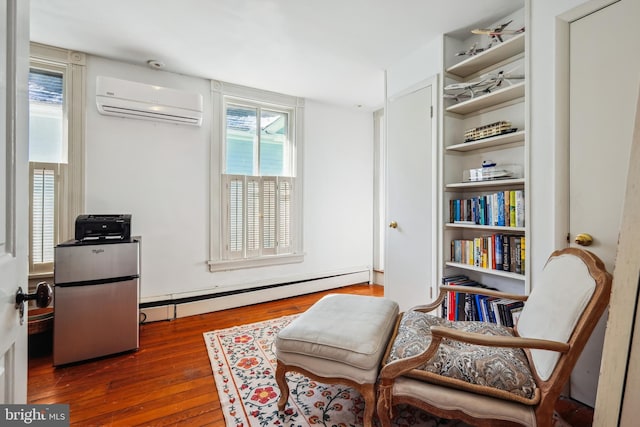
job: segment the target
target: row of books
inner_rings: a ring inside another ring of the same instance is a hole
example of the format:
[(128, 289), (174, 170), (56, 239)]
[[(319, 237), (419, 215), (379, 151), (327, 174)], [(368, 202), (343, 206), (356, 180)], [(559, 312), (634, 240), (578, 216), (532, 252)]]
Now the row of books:
[(526, 236), (496, 233), (491, 235), (478, 237), (471, 239), (457, 239), (451, 241), (451, 251), (450, 258), (452, 262), (460, 263), (482, 268), (505, 271), (521, 274), (525, 274), (526, 246)]
[(480, 225), (514, 227), (525, 227), (525, 211), (524, 190), (506, 190), (486, 195), (473, 197), (469, 199), (454, 199), (450, 200), (450, 223), (466, 223)]
[[(515, 326), (525, 303), (517, 300), (481, 295), (469, 294), (461, 292), (449, 292), (442, 304), (442, 317), (451, 321), (483, 321), (511, 327)], [(487, 287), (470, 279), (466, 276), (449, 276), (443, 278), (443, 284), (461, 286), (469, 286), (487, 288)]]

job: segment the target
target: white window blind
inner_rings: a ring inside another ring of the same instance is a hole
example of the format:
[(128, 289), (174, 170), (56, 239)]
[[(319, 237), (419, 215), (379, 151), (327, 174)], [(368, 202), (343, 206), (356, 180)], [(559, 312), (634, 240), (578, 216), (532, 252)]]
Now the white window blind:
[(227, 206), (225, 218), (226, 228), (228, 232), (225, 238), (225, 255), (226, 259), (248, 258), (287, 253), (291, 251), (291, 205), (292, 177), (258, 177), (239, 175), (224, 175), (224, 192), (223, 196)]
[(33, 271), (50, 270), (54, 260), (55, 229), (56, 195), (56, 165), (52, 164), (47, 166), (42, 164), (30, 163), (30, 173), (32, 182), (31, 201), (31, 227), (32, 231), (31, 242), (31, 263)]

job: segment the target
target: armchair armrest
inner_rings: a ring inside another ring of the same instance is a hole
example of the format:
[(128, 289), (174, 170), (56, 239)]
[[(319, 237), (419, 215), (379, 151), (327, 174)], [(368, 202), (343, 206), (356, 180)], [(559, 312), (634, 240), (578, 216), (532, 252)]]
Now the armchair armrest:
[(569, 343), (549, 340), (511, 336), (498, 336), (481, 334), (461, 331), (441, 326), (433, 326), (430, 328), (433, 337), (447, 338), (472, 344), (497, 347), (525, 348), (547, 350), (566, 353), (570, 348)]
[(528, 297), (527, 295), (512, 294), (494, 290), (484, 288), (468, 286), (461, 286), (441, 285), (439, 288), (439, 293), (437, 299), (428, 304), (416, 306), (411, 308), (413, 310), (427, 313), (439, 308), (449, 292), (483, 295), (508, 299), (511, 299), (519, 301), (526, 301)]

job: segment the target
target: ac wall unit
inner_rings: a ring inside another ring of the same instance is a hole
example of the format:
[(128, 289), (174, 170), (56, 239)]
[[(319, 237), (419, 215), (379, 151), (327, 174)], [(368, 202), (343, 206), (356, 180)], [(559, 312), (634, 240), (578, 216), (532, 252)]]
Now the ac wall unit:
[(129, 118), (200, 126), (202, 122), (203, 108), (203, 98), (201, 94), (189, 92), (102, 76), (98, 76), (96, 83), (96, 100), (98, 111), (102, 114)]

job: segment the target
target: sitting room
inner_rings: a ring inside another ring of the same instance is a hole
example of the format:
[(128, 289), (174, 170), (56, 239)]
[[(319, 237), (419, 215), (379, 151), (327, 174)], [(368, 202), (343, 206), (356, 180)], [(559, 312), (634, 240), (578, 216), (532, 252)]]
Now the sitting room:
[(1, 271), (7, 303), (0, 326), (4, 421), (25, 422), (30, 410), (73, 426), (196, 425), (226, 426), (414, 426), (521, 425), (556, 426), (623, 425), (634, 418), (633, 385), (639, 374), (630, 366), (638, 284), (632, 226), (638, 205), (632, 165), (638, 162), (637, 114), (640, 58), (631, 54), (639, 37), (640, 3), (630, 0), (466, 0), (399, 3), (386, 0), (311, 3), (280, 0), (151, 1), (3, 0), (2, 102), (7, 107), (0, 123), (6, 137)]

